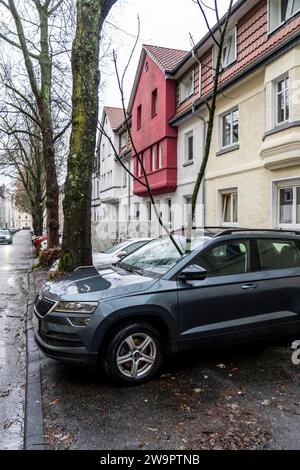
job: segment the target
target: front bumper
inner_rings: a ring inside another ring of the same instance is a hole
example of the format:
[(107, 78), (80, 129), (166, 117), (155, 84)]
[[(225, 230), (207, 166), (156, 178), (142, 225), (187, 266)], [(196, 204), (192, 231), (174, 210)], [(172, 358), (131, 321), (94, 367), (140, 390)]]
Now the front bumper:
[(92, 367), (96, 365), (98, 360), (98, 356), (97, 352), (89, 352), (78, 332), (78, 328), (72, 327), (68, 321), (66, 316), (50, 314), (42, 318), (33, 311), (33, 317), (34, 333), (36, 341), (42, 353), (48, 357), (59, 361), (60, 362), (85, 366)]

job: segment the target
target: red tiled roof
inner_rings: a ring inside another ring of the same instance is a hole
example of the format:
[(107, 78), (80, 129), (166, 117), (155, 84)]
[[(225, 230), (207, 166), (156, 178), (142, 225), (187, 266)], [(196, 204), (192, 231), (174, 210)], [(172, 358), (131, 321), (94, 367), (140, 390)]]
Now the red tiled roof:
[(171, 71), (188, 53), (187, 51), (156, 46), (150, 45), (144, 45), (144, 47), (147, 52), (153, 59), (157, 64), (163, 71)]
[(110, 107), (105, 106), (104, 109), (106, 113), (110, 123), (112, 129), (114, 130), (118, 128), (123, 122), (125, 120), (124, 113), (122, 108)]

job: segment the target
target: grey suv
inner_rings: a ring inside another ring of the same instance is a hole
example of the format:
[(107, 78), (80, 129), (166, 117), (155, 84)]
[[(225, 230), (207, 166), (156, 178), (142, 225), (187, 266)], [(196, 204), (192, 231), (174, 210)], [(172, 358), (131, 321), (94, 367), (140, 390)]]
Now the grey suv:
[[(300, 233), (279, 231), (219, 230), (206, 229), (204, 233), (194, 235), (192, 243), (192, 252), (182, 256), (168, 237), (164, 237), (153, 240), (114, 266), (102, 266), (82, 269), (53, 282), (45, 283), (35, 302), (33, 318), (37, 343), (45, 355), (60, 361), (92, 365), (101, 364), (108, 375), (120, 383), (137, 384), (148, 380), (159, 371), (164, 360), (170, 353), (196, 346), (207, 346), (212, 343), (222, 345), (268, 337), (300, 333)], [(184, 252), (185, 240), (184, 235), (175, 235), (176, 242)]]

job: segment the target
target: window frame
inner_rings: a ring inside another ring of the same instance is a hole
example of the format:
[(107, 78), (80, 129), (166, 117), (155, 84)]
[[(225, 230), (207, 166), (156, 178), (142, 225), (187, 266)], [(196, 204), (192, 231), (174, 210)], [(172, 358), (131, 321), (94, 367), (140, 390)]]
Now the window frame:
[(253, 272), (257, 271), (256, 261), (255, 263), (253, 255), (254, 253), (252, 240), (249, 238), (235, 238), (229, 240), (221, 241), (208, 246), (202, 251), (195, 256), (192, 261), (189, 262), (187, 266), (184, 266), (183, 270), (190, 265), (195, 264), (197, 259), (210, 250), (214, 249), (225, 244), (237, 242), (244, 243), (248, 251), (248, 268), (246, 272), (229, 274), (213, 274), (207, 273), (207, 278), (210, 278), (224, 276), (235, 276), (246, 275)]
[[(270, 19), (271, 11), (271, 4), (272, 0), (268, 0), (267, 5), (267, 27), (268, 33), (269, 35), (276, 31), (282, 26), (288, 22), (289, 20), (295, 16), (300, 13), (300, 8), (293, 13), (292, 13), (283, 20), (281, 21), (279, 21), (278, 25), (277, 25), (271, 29), (271, 23)], [(279, 12), (279, 16), (281, 12), (281, 4), (282, 0), (278, 0), (280, 3)]]
[[(221, 68), (220, 73), (221, 73), (228, 68), (237, 61), (237, 26), (235, 25), (226, 35), (224, 40), (224, 44), (222, 52)], [(223, 56), (224, 48), (226, 41), (231, 37), (233, 37), (234, 41), (234, 54), (232, 60), (225, 64), (223, 62)], [(217, 57), (217, 47), (215, 44), (212, 49), (212, 71), (213, 77), (215, 74), (216, 65)]]
[[(275, 182), (275, 189), (276, 193), (275, 198), (275, 210), (276, 218), (275, 222), (276, 226), (280, 229), (295, 229), (300, 230), (300, 222), (297, 224), (297, 188), (300, 188), (300, 180), (294, 179), (288, 179), (284, 181)], [(292, 213), (292, 223), (288, 224), (289, 223), (280, 223), (280, 190), (285, 189), (292, 188), (293, 192)]]
[(158, 111), (158, 89), (156, 88), (152, 91), (151, 98), (151, 118), (155, 117), (157, 115)]
[(163, 168), (163, 143), (161, 142), (158, 143), (157, 154), (157, 169), (159, 169)]
[[(238, 187), (234, 188), (231, 188), (218, 190), (219, 196), (219, 206), (217, 220), (217, 225), (219, 225), (223, 227), (238, 227), (239, 225), (239, 194)], [(225, 196), (230, 196), (230, 214), (231, 221), (226, 223), (223, 219), (223, 197)], [(234, 214), (233, 205), (233, 195), (236, 195), (237, 199), (237, 220), (235, 223), (233, 220), (233, 212)]]
[[(181, 104), (188, 100), (190, 97), (194, 95), (195, 91), (195, 71), (194, 69), (183, 78), (179, 81), (179, 104)], [(186, 94), (184, 98), (182, 96), (182, 86), (187, 86), (184, 84), (188, 82), (191, 77), (192, 83), (192, 85), (191, 89), (190, 94)]]
[[(194, 161), (194, 134), (193, 130), (191, 130), (186, 133), (185, 134), (185, 153), (184, 157), (185, 163), (189, 162), (189, 163)], [(189, 139), (191, 138), (193, 139), (192, 152), (192, 158), (189, 158), (189, 149), (190, 151), (189, 143)]]
[(142, 105), (141, 103), (138, 107), (137, 105), (137, 130), (141, 129), (142, 125)]
[[(257, 259), (258, 267), (257, 271), (261, 272), (266, 271), (274, 271), (290, 269), (296, 269), (298, 268), (294, 266), (288, 267), (279, 267), (263, 268), (262, 266), (260, 253), (258, 241), (260, 240), (281, 243), (289, 243), (294, 242), (296, 246), (300, 253), (300, 240), (290, 239), (275, 238), (269, 237), (256, 237), (258, 238), (254, 240), (255, 242), (255, 248), (257, 255)], [(300, 268), (300, 262), (299, 264), (299, 270)]]
[[(239, 106), (236, 106), (232, 108), (223, 113), (219, 116), (219, 151), (226, 150), (234, 147), (238, 145), (239, 145), (240, 139), (240, 113)], [(224, 137), (224, 130), (223, 121), (225, 117), (230, 114), (231, 118), (230, 127), (230, 143), (226, 145), (223, 145)], [(238, 140), (235, 142), (233, 142), (233, 121), (232, 116), (235, 111), (238, 111)]]
[[(289, 72), (286, 72), (279, 77), (274, 80), (273, 83), (273, 119), (274, 127), (277, 127), (285, 124), (289, 122), (290, 122), (290, 92), (291, 88), (290, 83), (290, 79)], [(288, 91), (288, 100), (289, 104), (288, 109), (288, 118), (283, 120), (279, 122), (278, 119), (278, 110), (279, 112), (278, 103), (278, 98), (279, 94), (283, 94), (284, 98), (285, 107), (284, 110), (285, 118), (286, 116), (286, 95), (285, 93), (287, 89)], [(284, 81), (286, 85), (286, 81), (288, 80), (288, 87), (284, 88), (284, 90), (280, 92), (278, 92), (278, 87), (279, 83), (283, 81)]]

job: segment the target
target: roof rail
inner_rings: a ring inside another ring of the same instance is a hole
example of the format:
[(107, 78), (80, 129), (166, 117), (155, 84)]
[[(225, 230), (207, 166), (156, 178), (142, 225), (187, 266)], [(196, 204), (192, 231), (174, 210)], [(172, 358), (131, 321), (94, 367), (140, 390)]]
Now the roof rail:
[[(236, 232), (254, 232), (281, 233), (292, 233), (296, 235), (300, 235), (300, 231), (295, 230), (291, 229), (263, 229), (243, 228), (231, 228), (233, 229), (228, 228), (230, 229), (225, 229), (215, 235), (215, 237), (223, 236), (225, 235), (229, 235)], [(210, 228), (214, 228), (213, 227), (210, 227)], [(204, 227), (207, 228), (209, 228), (208, 227)], [(215, 228), (217, 228), (218, 227), (214, 227)]]

